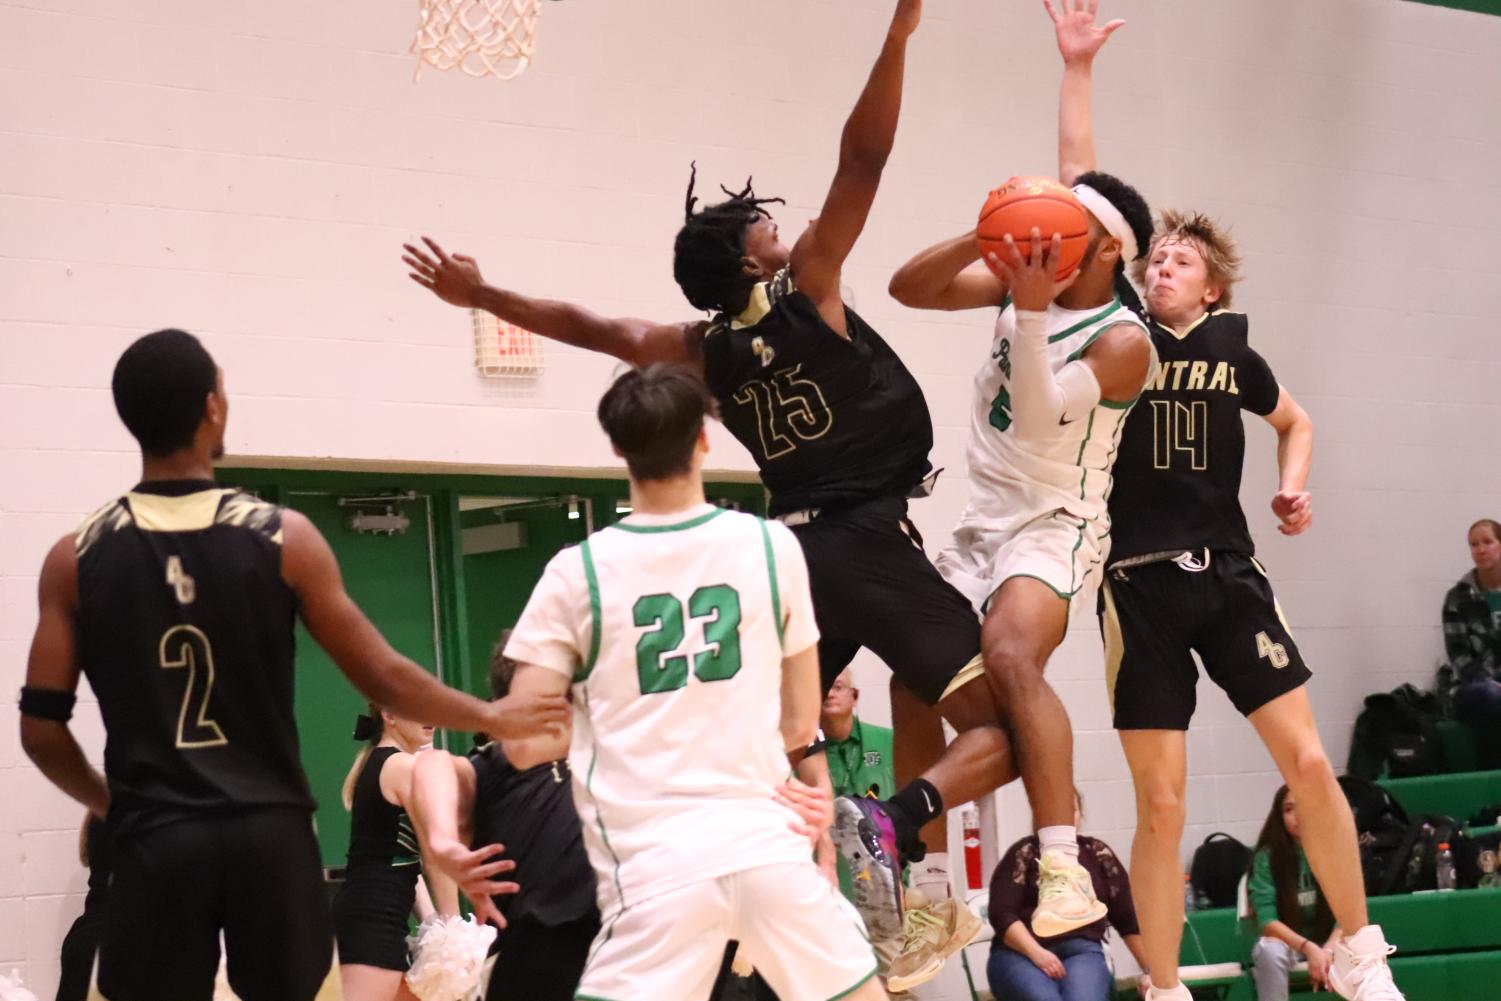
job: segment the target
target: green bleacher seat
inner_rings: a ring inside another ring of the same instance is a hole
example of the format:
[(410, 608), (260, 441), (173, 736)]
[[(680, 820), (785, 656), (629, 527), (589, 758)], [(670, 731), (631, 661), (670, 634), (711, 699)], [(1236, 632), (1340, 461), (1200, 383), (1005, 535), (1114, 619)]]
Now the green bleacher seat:
[(1379, 784), (1388, 790), (1409, 814), (1443, 814), (1464, 821), (1482, 807), (1501, 803), (1501, 770), (1493, 770), (1406, 778), (1378, 780)]
[[(1501, 889), (1474, 889), (1449, 892), (1409, 894), (1372, 898), (1368, 904), (1371, 922), (1381, 924), (1388, 939), (1404, 955), (1456, 952), (1464, 950), (1501, 950)], [(1249, 964), (1250, 951), (1258, 935), (1248, 922), (1239, 921), (1233, 907), (1190, 912), (1179, 959), (1184, 964), (1235, 962)]]

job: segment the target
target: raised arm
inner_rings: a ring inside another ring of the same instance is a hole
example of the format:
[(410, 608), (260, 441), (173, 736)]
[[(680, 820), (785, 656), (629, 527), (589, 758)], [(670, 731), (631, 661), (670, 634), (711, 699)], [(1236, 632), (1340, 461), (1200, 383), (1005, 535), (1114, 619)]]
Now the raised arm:
[(486, 284), (474, 258), (461, 254), (449, 254), (431, 238), (423, 237), (426, 249), (404, 243), (403, 261), (409, 268), (409, 278), (453, 306), (486, 310), (503, 320), (555, 341), (611, 355), (638, 367), (654, 362), (672, 362), (702, 368), (700, 344), (704, 323), (659, 323), (635, 318), (607, 318), (568, 302), (535, 298)]
[(907, 43), (921, 19), (921, 0), (899, 0), (882, 49), (842, 133), (838, 166), (819, 217), (811, 222), (792, 249), (790, 265), (798, 287), (815, 303), (823, 319), (838, 333), (846, 333), (840, 283), (842, 266), (864, 227), (895, 137), (902, 97)]
[(424, 720), (449, 729), (484, 732), (499, 737), (523, 737), (564, 726), (570, 710), (563, 697), (510, 697), (491, 704), (450, 688), (393, 649), (347, 594), (335, 557), (321, 533), (299, 512), (283, 509), (283, 577), (298, 596), (302, 618), (312, 636), (359, 691), (372, 702), (407, 718)]
[(923, 250), (898, 269), (889, 283), (889, 292), (899, 303), (914, 308), (948, 311), (1000, 306), (1007, 292), (1007, 285), (981, 262), (981, 251), (975, 235), (972, 231)]
[(103, 819), (109, 808), (109, 793), (105, 778), (90, 764), (67, 723), (72, 713), (80, 670), (76, 659), (77, 561), (74, 540), (71, 534), (57, 542), (45, 557), (39, 580), (39, 617), (29, 655), (21, 703), (20, 736), (23, 749), (40, 771), (56, 786), (89, 809), (93, 815)]
[(1312, 521), (1311, 495), (1306, 489), (1311, 463), (1313, 444), (1313, 422), (1307, 413), (1293, 398), (1284, 386), (1279, 391), (1277, 406), (1265, 419), (1276, 430), (1278, 437), (1279, 490), (1272, 502), (1272, 509), (1279, 519), (1279, 531), (1288, 536), (1298, 535), (1309, 527)]
[(1054, 23), (1057, 43), (1064, 62), (1059, 104), (1059, 178), (1071, 186), (1080, 175), (1095, 169), (1096, 161), (1091, 114), (1092, 64), (1095, 56), (1111, 34), (1126, 22), (1117, 19), (1101, 27), (1094, 22), (1099, 0), (1056, 0), (1043, 0), (1044, 6)]

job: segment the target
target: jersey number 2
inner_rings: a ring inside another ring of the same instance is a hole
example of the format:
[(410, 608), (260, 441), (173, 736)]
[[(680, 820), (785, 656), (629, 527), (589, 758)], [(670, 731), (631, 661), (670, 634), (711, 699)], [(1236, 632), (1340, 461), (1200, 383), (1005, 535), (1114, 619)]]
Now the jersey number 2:
[(213, 656), (207, 636), (195, 626), (177, 625), (163, 633), (159, 648), (159, 663), (164, 670), (184, 670), (185, 678), (184, 691), (178, 716), (176, 746), (185, 749), (212, 747), (227, 744), (227, 739), (218, 724), (206, 714), (215, 678)]
[[(637, 642), (637, 659), (640, 690), (643, 695), (673, 691), (687, 687), (690, 653), (681, 650), (685, 637), (684, 605), (675, 595), (655, 594), (639, 597), (633, 608), (633, 621), (637, 627), (651, 627)], [(741, 669), (739, 628), (742, 616), (738, 592), (727, 584), (700, 587), (688, 598), (687, 613), (693, 620), (702, 620), (706, 648), (691, 653), (693, 675), (703, 682), (728, 680)]]

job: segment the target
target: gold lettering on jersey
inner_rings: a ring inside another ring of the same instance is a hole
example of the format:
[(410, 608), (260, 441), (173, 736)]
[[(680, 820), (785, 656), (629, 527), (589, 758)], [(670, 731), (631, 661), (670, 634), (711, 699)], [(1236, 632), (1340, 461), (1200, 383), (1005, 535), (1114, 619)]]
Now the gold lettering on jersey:
[(769, 461), (797, 450), (800, 441), (811, 441), (822, 437), (832, 429), (834, 419), (821, 388), (813, 380), (799, 377), (800, 364), (773, 373), (770, 381), (754, 380), (743, 385), (732, 398), (738, 403), (752, 406), (755, 412), (758, 436), (764, 458)]
[(1207, 391), (1223, 391), (1233, 395), (1239, 395), (1235, 366), (1223, 361), (1216, 363), (1211, 376), (1208, 361), (1180, 360), (1161, 364), (1153, 378), (1147, 384), (1146, 390), (1160, 392), (1168, 390)]
[(181, 605), (187, 605), (194, 602), (196, 595), (196, 587), (194, 579), (184, 571), (180, 557), (176, 555), (168, 556), (166, 567), (166, 583), (174, 588), (176, 600)]
[(186, 679), (177, 725), (176, 746), (182, 749), (205, 748), (227, 744), (228, 740), (217, 722), (208, 716), (209, 703), (215, 681), (215, 669), (211, 645), (206, 634), (196, 627), (187, 624), (170, 627), (163, 635), (159, 645), (159, 664), (165, 670), (185, 669)]
[(1190, 468), (1196, 471), (1205, 471), (1208, 467), (1208, 401), (1197, 400), (1186, 403), (1161, 399), (1149, 401), (1153, 414), (1154, 467), (1158, 469), (1171, 469), (1179, 455), (1187, 456)]

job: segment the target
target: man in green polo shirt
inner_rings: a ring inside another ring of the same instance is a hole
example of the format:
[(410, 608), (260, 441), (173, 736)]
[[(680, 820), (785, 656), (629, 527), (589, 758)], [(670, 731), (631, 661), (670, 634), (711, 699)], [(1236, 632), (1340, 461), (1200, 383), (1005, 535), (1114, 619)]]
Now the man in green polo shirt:
[(835, 680), (823, 703), (820, 724), (827, 743), (827, 758), (835, 796), (863, 796), (869, 793), (878, 798), (886, 798), (896, 791), (892, 757), (892, 730), (862, 721), (855, 715), (860, 693), (853, 683), (851, 671), (846, 669)]

